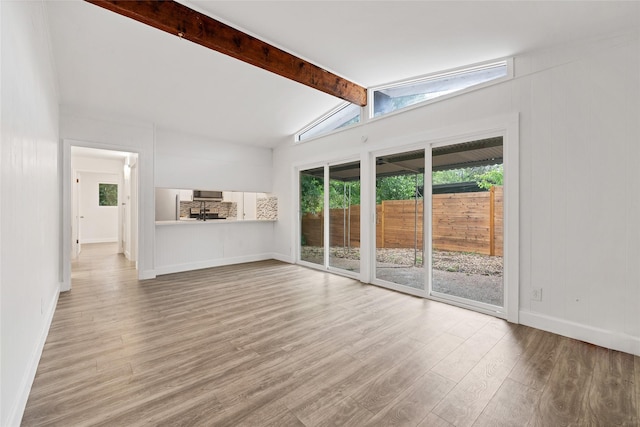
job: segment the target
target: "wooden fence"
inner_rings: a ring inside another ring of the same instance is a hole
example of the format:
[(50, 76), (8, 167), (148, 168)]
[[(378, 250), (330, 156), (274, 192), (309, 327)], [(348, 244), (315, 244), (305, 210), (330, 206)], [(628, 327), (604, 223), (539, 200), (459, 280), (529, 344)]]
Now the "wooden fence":
[[(472, 252), (490, 255), (503, 256), (503, 187), (494, 187), (488, 192), (442, 194), (433, 195), (433, 248), (439, 250), (466, 252)], [(379, 248), (414, 248), (423, 249), (423, 204), (414, 200), (386, 201), (377, 206), (376, 240)], [(331, 225), (330, 245), (359, 247), (360, 237), (360, 206), (351, 206), (350, 210), (330, 209), (330, 221)], [(321, 247), (324, 228), (323, 216), (306, 214), (302, 219), (302, 233), (305, 245)]]

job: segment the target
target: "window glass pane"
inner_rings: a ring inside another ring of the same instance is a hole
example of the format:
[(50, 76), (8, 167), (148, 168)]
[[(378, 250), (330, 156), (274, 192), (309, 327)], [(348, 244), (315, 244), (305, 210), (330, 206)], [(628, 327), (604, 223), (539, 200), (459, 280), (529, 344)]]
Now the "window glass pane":
[(420, 150), (376, 157), (376, 265), (375, 278), (420, 290), (424, 289), (425, 280), (423, 234), (424, 183), (425, 151)]
[(99, 206), (117, 206), (117, 200), (118, 196), (117, 191), (117, 184), (113, 184), (99, 183)]
[(436, 76), (374, 91), (374, 118), (403, 108), (453, 93), (484, 83), (507, 76), (508, 70), (506, 62), (484, 66)]
[(504, 305), (503, 260), (503, 141), (501, 136), (487, 139), (434, 148), (432, 152), (432, 293), (442, 298), (459, 298), (479, 303), (500, 307)]
[(301, 171), (300, 174), (300, 204), (301, 238), (300, 247), (301, 260), (321, 265), (324, 265), (324, 167), (314, 169)]
[(315, 125), (298, 135), (298, 140), (301, 141), (317, 136), (328, 133), (332, 131), (352, 125), (360, 122), (360, 117), (361, 109), (358, 105), (352, 104), (346, 104), (345, 106), (339, 109)]
[(360, 272), (360, 161), (346, 164), (334, 165), (329, 168), (330, 183), (329, 181), (329, 194), (329, 225), (330, 241), (329, 266), (349, 271)]

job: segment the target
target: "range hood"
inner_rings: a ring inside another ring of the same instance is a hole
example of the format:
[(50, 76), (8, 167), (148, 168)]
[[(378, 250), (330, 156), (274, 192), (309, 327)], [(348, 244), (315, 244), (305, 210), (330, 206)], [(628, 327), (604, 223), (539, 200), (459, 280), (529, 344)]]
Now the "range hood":
[(223, 191), (197, 190), (193, 190), (193, 201), (223, 201)]

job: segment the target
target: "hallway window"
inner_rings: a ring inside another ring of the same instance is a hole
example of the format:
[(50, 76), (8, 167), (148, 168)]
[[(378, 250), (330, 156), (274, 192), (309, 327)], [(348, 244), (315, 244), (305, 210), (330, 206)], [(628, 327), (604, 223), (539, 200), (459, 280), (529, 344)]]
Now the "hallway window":
[(99, 206), (117, 206), (118, 193), (117, 184), (99, 183)]

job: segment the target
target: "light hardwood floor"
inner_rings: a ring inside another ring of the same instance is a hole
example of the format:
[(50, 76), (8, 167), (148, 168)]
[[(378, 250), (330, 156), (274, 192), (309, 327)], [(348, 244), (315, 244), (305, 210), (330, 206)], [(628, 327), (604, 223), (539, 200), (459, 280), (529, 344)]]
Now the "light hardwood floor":
[(613, 351), (435, 302), (416, 298), (303, 267), (270, 261), (169, 275), (142, 282), (136, 280), (134, 267), (108, 245), (86, 245), (73, 268), (73, 291), (61, 295), (23, 420), (23, 426), (52, 425), (68, 426), (85, 425), (114, 426), (154, 425), (291, 426), (377, 425), (384, 426), (607, 426), (640, 424), (640, 357)]

